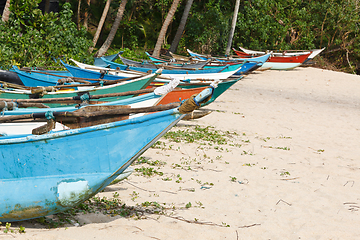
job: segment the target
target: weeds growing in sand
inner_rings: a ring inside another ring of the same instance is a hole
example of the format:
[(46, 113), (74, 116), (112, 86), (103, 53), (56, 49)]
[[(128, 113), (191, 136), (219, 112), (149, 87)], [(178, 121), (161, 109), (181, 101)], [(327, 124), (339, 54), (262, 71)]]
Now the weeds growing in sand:
[(222, 224), (224, 227), (229, 227), (231, 226), (225, 223), (223, 221)]
[(255, 165), (256, 164), (246, 163), (242, 165), (245, 166), (249, 166), (250, 167)]
[(253, 153), (249, 151), (247, 152), (248, 151), (244, 151), (240, 154), (243, 155), (253, 155)]
[(284, 172), (284, 171), (280, 173), (280, 176), (290, 176), (290, 173), (288, 171)]
[(153, 166), (161, 166), (166, 165), (166, 162), (160, 161), (158, 160), (152, 161), (148, 158), (141, 156), (143, 157), (138, 158), (136, 162), (134, 162), (134, 165), (147, 164)]
[[(20, 225), (19, 228), (11, 228), (11, 223), (7, 223), (9, 222), (5, 223), (5, 227), (3, 231), (5, 234), (10, 233), (25, 233), (25, 227), (24, 227)], [(0, 222), (0, 230), (1, 228), (2, 222)]]
[(292, 139), (292, 137), (288, 137), (280, 135), (281, 136), (279, 136), (276, 138), (283, 139)]
[(155, 168), (150, 167), (146, 167), (142, 166), (141, 168), (135, 168), (134, 170), (140, 175), (147, 176), (145, 177), (150, 177), (156, 175), (163, 176), (163, 172), (160, 172), (153, 169)]
[(134, 202), (136, 198), (137, 199), (139, 197), (139, 193), (138, 193), (134, 191), (132, 191), (134, 192), (130, 194), (132, 202), (133, 200)]
[(233, 112), (233, 114), (237, 115), (241, 115), (244, 119), (245, 115), (242, 113), (237, 112)]
[(176, 142), (184, 142), (188, 143), (199, 142), (207, 142), (211, 144), (215, 144), (222, 145), (227, 144), (228, 139), (229, 135), (235, 134), (229, 132), (223, 133), (213, 129), (215, 128), (211, 126), (203, 127), (198, 126), (192, 127), (187, 126), (185, 130), (170, 131), (165, 134), (163, 138)]
[(290, 148), (288, 147), (280, 147), (266, 146), (262, 146), (263, 148), (267, 148), (278, 149), (283, 150), (290, 151)]
[(183, 179), (182, 178), (179, 173), (177, 176), (178, 180), (177, 178), (176, 183), (181, 183), (179, 182)]
[(291, 149), (288, 147), (275, 147), (275, 149), (279, 149), (288, 151)]

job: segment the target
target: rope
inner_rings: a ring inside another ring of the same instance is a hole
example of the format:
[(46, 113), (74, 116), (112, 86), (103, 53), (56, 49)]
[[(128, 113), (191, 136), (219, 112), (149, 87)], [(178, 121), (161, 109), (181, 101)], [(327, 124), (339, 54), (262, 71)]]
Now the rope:
[(6, 83), (0, 83), (0, 87), (6, 89), (8, 86)]
[(195, 101), (194, 99), (196, 95), (192, 95), (191, 97), (184, 102), (182, 104), (179, 108), (179, 112), (182, 114), (186, 114), (190, 113), (195, 110), (199, 108), (199, 106)]
[(55, 118), (53, 114), (53, 111), (47, 111), (45, 114), (46, 119), (49, 120), (53, 119), (54, 121)]
[(200, 108), (202, 103), (205, 103), (211, 99), (212, 95), (212, 94), (205, 99), (200, 102), (199, 103), (195, 101), (195, 96), (196, 98), (197, 94), (195, 94), (190, 97), (190, 98), (183, 102), (181, 106), (179, 108), (179, 112), (182, 114), (186, 114), (190, 113), (195, 110), (199, 108)]
[(1, 115), (4, 116), (6, 110), (7, 111), (8, 110), (8, 106), (6, 101), (3, 101), (5, 106), (4, 107), (1, 112)]
[(82, 95), (81, 94), (80, 99), (82, 101), (89, 101), (90, 99), (90, 97), (88, 93), (86, 93)]

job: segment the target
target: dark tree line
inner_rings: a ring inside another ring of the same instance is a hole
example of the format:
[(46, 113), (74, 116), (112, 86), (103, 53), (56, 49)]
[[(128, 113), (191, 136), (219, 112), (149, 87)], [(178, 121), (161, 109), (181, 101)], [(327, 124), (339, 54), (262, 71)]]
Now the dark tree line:
[[(10, 19), (7, 23), (1, 23), (2, 30), (14, 33), (0, 38), (1, 49), (0, 64), (9, 60), (2, 59), (3, 54), (21, 64), (35, 65), (49, 61), (48, 57), (57, 57), (56, 55), (68, 55), (75, 54), (77, 59), (88, 61), (107, 43), (106, 53), (115, 52), (121, 48), (141, 52), (153, 49), (160, 44), (162, 48), (170, 49), (179, 54), (186, 54), (186, 48), (201, 53), (216, 55), (224, 55), (231, 39), (233, 48), (240, 46), (252, 49), (261, 50), (311, 49), (326, 47), (326, 51), (322, 55), (324, 61), (335, 68), (350, 72), (354, 72), (360, 68), (359, 9), (360, 5), (359, 0), (347, 0), (343, 1), (329, 0), (314, 1), (288, 0), (247, 0), (241, 1), (236, 19), (236, 27), (232, 28), (236, 0), (183, 0), (178, 2), (172, 10), (174, 15), (167, 19), (168, 14), (175, 0), (107, 0), (99, 1), (79, 0), (59, 1), (60, 14), (33, 14), (31, 8), (36, 8), (40, 0), (12, 0)], [(27, 54), (16, 54), (21, 46), (14, 44), (10, 38), (15, 32), (22, 35), (19, 39), (26, 37), (32, 39), (34, 44), (59, 35), (74, 44), (73, 49), (70, 45), (65, 48), (58, 47), (56, 41), (47, 42), (48, 49), (36, 50), (23, 45), (26, 50)], [(71, 27), (66, 36), (61, 33), (51, 32), (51, 25), (59, 23), (65, 5), (67, 17), (66, 25)], [(117, 19), (121, 4), (125, 5), (117, 29), (112, 31)], [(99, 37), (93, 41), (97, 32)], [(109, 10), (103, 10), (107, 4)], [(109, 35), (112, 39), (109, 45)], [(16, 17), (22, 21), (15, 21)], [(39, 17), (37, 21), (33, 16)], [(93, 50), (91, 55), (89, 49)], [(34, 33), (39, 30), (39, 34)], [(70, 8), (72, 12), (70, 17)]]

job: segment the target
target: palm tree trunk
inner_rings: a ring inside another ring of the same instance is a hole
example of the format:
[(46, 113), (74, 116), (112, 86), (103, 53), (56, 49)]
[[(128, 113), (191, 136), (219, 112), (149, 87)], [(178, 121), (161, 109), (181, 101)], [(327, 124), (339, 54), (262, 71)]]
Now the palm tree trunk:
[(103, 11), (100, 21), (93, 39), (93, 45), (90, 49), (90, 54), (93, 50), (93, 49), (96, 45), (102, 29), (104, 23), (108, 12), (111, 1), (112, 0), (107, 0), (106, 4)]
[(225, 55), (229, 55), (230, 53), (230, 51), (235, 30), (237, 18), (238, 12), (239, 10), (240, 0), (236, 0), (236, 2), (233, 16), (232, 23), (228, 40), (227, 49), (226, 47)]
[(78, 1), (77, 16), (77, 27), (79, 31), (80, 29), (80, 20), (81, 16), (80, 18), (81, 8), (81, 0)]
[(45, 6), (44, 11), (45, 13), (49, 13), (50, 11), (50, 0), (46, 0), (45, 2)]
[(120, 24), (125, 8), (127, 1), (128, 0), (122, 0), (118, 10), (116, 18), (113, 25), (107, 38), (100, 49), (96, 52), (95, 57), (103, 56), (106, 52), (110, 46), (116, 34), (116, 32)]
[(184, 31), (187, 19), (193, 2), (193, 0), (188, 0), (185, 7), (180, 23), (175, 36), (169, 50), (171, 52), (176, 53), (177, 48), (181, 38)]
[(165, 38), (166, 32), (170, 24), (175, 13), (180, 0), (174, 0), (171, 7), (169, 12), (163, 24), (158, 37), (157, 42), (154, 49), (153, 56), (155, 57), (159, 57), (162, 44)]
[(84, 14), (84, 26), (86, 29), (87, 31), (88, 29), (88, 24), (89, 16), (90, 4), (90, 0), (87, 0), (87, 4), (86, 8), (87, 7)]
[(8, 21), (10, 13), (9, 6), (10, 8), (10, 0), (7, 0), (3, 11), (2, 17), (2, 21), (6, 22), (7, 21)]

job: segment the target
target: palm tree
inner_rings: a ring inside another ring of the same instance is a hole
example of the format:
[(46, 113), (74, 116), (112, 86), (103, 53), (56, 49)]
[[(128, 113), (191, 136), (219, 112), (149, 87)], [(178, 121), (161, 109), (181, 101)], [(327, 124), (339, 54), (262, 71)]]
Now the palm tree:
[(8, 21), (10, 13), (9, 6), (10, 8), (10, 0), (7, 0), (3, 11), (2, 17), (2, 21), (6, 22), (7, 21)]
[(90, 48), (90, 52), (92, 52), (94, 47), (95, 47), (97, 42), (102, 29), (104, 23), (110, 6), (111, 0), (107, 0), (106, 4), (103, 11), (100, 21), (93, 39), (93, 46)]
[(228, 40), (227, 49), (226, 47), (225, 55), (229, 55), (230, 53), (230, 51), (235, 30), (237, 18), (240, 2), (240, 0), (236, 0), (236, 2), (233, 16), (232, 23)]
[(125, 8), (127, 1), (128, 0), (122, 0), (119, 7), (114, 23), (107, 38), (100, 49), (96, 52), (95, 57), (99, 57), (104, 55), (110, 46), (116, 34), (116, 32), (120, 24)]
[(177, 49), (179, 43), (185, 28), (186, 22), (191, 8), (193, 1), (194, 0), (188, 0), (185, 6), (185, 7), (180, 23), (174, 38), (169, 50), (171, 52), (175, 53)]
[(180, 0), (174, 0), (172, 4), (169, 12), (163, 24), (158, 37), (157, 42), (154, 49), (153, 56), (155, 57), (159, 57), (160, 53), (161, 46), (164, 41), (166, 32), (170, 23), (171, 23), (173, 17), (175, 13)]
[(88, 29), (88, 24), (89, 16), (90, 0), (87, 0), (87, 4), (86, 9), (84, 15), (84, 26), (86, 29), (87, 31)]
[(78, 1), (77, 16), (77, 27), (79, 31), (80, 29), (80, 21), (81, 15), (80, 17), (81, 11), (81, 0)]

